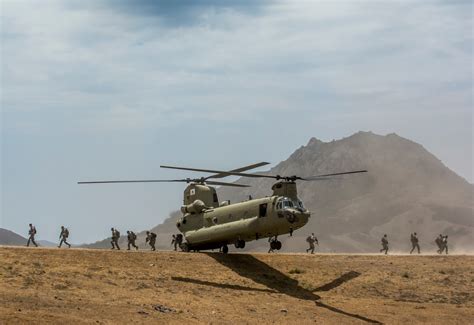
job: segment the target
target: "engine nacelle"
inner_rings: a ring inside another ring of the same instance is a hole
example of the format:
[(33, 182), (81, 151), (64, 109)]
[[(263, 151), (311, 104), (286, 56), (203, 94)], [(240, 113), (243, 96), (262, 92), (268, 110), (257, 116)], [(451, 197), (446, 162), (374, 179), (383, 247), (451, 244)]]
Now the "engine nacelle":
[(194, 202), (188, 205), (185, 205), (181, 207), (181, 212), (184, 214), (189, 213), (193, 214), (194, 213), (201, 213), (205, 208), (206, 207), (203, 201), (199, 200), (195, 200)]

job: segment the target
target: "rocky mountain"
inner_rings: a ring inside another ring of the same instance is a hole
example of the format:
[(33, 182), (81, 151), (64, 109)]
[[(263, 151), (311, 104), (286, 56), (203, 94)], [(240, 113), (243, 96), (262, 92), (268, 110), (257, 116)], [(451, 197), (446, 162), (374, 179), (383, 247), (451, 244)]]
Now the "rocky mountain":
[[(377, 252), (380, 247), (380, 238), (386, 233), (389, 237), (391, 251), (406, 252), (410, 249), (410, 232), (418, 232), (422, 251), (435, 251), (434, 239), (440, 233), (449, 235), (450, 250), (458, 252), (474, 252), (474, 247), (473, 186), (449, 169), (438, 159), (419, 144), (394, 134), (383, 136), (367, 132), (359, 132), (349, 137), (329, 142), (324, 142), (314, 138), (294, 152), (287, 160), (283, 161), (266, 173), (273, 174), (306, 176), (361, 169), (368, 169), (368, 173), (338, 177), (327, 180), (308, 182), (298, 181), (299, 196), (313, 215), (307, 225), (294, 233), (292, 239), (286, 236), (280, 239), (283, 243), (283, 251), (304, 251), (307, 245), (304, 239), (313, 231), (320, 240), (320, 250), (326, 252)], [(271, 195), (272, 179), (245, 178), (236, 181), (253, 186), (244, 189), (218, 188), (219, 199), (237, 202), (247, 199), (249, 194), (255, 197)], [(176, 233), (175, 222), (180, 212), (173, 212), (165, 222), (152, 230), (158, 234), (157, 248), (170, 248), (171, 233)], [(247, 244), (246, 250), (264, 251), (268, 249), (266, 239)], [(90, 247), (110, 247), (109, 239), (88, 246)], [(139, 233), (139, 242), (144, 242), (144, 233)]]
[[(283, 240), (287, 251), (301, 251), (306, 247), (305, 238), (312, 231), (319, 237), (322, 251), (333, 252), (376, 252), (380, 245), (380, 239), (384, 233), (388, 234), (392, 251), (406, 252), (410, 247), (410, 232), (418, 232), (422, 249), (434, 251), (434, 238), (440, 233), (449, 235), (450, 247), (460, 252), (465, 250), (474, 251), (473, 185), (449, 169), (438, 159), (419, 144), (394, 134), (383, 136), (367, 132), (360, 132), (337, 141), (325, 142), (312, 138), (307, 145), (298, 149), (287, 159), (270, 170), (269, 174), (308, 176), (336, 172), (363, 169), (369, 170), (367, 174), (348, 175), (330, 180), (298, 183), (299, 196), (313, 214), (309, 222), (303, 229), (295, 233), (294, 238)], [(272, 180), (262, 179), (245, 179), (237, 181), (253, 186), (239, 191), (223, 187), (219, 192), (221, 198), (230, 199), (235, 202), (247, 198), (249, 194), (255, 197), (270, 195)], [(256, 249), (250, 245), (248, 249)]]

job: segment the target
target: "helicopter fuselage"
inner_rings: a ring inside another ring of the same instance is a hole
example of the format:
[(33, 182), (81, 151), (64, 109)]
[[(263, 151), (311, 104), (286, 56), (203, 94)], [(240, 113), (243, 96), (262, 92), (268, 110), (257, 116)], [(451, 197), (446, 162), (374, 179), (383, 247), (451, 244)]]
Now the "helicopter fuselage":
[(186, 250), (200, 250), (218, 248), (224, 245), (235, 244), (254, 240), (286, 234), (304, 226), (310, 217), (310, 212), (303, 207), (301, 201), (294, 202), (289, 198), (281, 196), (272, 196), (216, 207), (204, 208), (199, 212), (187, 212), (177, 221), (177, 226), (186, 239)]

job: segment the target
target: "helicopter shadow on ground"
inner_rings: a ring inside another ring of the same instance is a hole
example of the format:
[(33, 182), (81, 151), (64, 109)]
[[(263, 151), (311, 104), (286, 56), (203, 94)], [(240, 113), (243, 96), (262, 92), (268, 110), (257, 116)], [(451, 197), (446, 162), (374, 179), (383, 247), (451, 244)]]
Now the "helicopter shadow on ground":
[(276, 293), (281, 293), (299, 299), (314, 301), (317, 307), (324, 308), (333, 312), (371, 323), (382, 324), (381, 322), (356, 314), (347, 312), (338, 308), (330, 306), (322, 302), (320, 296), (314, 293), (315, 292), (332, 290), (346, 282), (358, 277), (360, 273), (353, 271), (344, 274), (340, 277), (322, 286), (311, 291), (300, 286), (297, 280), (291, 278), (251, 255), (243, 254), (233, 254), (205, 253), (222, 265), (227, 267), (241, 276), (263, 285), (271, 290), (265, 289), (253, 288), (236, 285), (223, 284), (187, 278), (173, 277), (173, 280), (230, 289), (249, 291), (264, 291)]

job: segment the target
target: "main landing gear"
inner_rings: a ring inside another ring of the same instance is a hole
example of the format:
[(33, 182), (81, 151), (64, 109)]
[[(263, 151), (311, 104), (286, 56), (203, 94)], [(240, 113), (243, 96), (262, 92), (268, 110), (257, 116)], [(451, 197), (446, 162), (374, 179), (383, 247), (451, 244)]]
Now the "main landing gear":
[(228, 246), (224, 244), (221, 248), (221, 250), (223, 254), (227, 254), (229, 249), (228, 250)]
[(275, 236), (275, 238), (269, 240), (270, 244), (270, 248), (269, 252), (276, 250), (280, 250), (282, 248), (282, 244), (281, 242), (277, 240), (277, 236)]
[(245, 248), (245, 241), (240, 239), (235, 242), (235, 247), (238, 248), (242, 249)]

